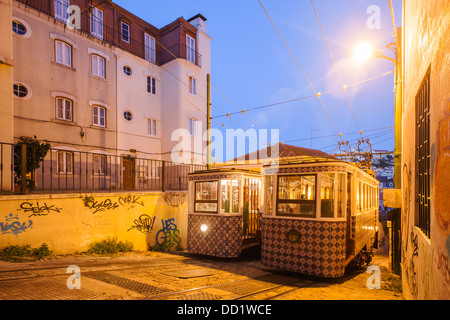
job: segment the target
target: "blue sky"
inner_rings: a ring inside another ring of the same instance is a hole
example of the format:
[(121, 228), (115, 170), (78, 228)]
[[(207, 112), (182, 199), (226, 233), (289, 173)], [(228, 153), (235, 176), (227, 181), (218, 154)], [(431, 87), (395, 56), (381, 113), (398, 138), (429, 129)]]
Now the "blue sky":
[[(135, 0), (115, 0), (116, 3), (159, 28), (182, 16), (187, 19), (199, 13), (207, 18), (208, 35), (212, 37), (211, 48), (212, 61), (211, 65), (213, 117), (229, 112), (253, 108), (313, 95), (312, 89), (257, 0), (226, 1), (208, 0), (173, 0), (161, 1)], [(394, 125), (393, 118), (394, 95), (393, 90), (393, 73), (346, 88), (350, 105), (342, 89), (321, 96), (323, 107), (316, 97), (309, 98), (258, 110), (231, 116), (232, 120), (225, 117), (217, 117), (212, 122), (213, 128), (223, 129), (252, 128), (279, 129), (280, 139), (286, 143), (303, 147), (319, 149), (333, 154), (339, 138), (339, 133), (354, 146), (360, 134), (348, 134), (363, 130), (363, 137), (369, 138), (376, 150), (382, 149), (393, 150), (394, 146), (393, 132), (387, 128)], [(393, 57), (392, 52), (384, 46), (394, 41), (391, 15), (388, 0), (313, 0), (344, 85), (348, 85), (380, 75), (395, 69), (393, 63), (383, 59), (372, 59), (363, 64), (357, 64), (352, 57), (353, 48), (361, 41), (370, 41), (387, 56)], [(310, 0), (261, 0), (316, 92), (324, 92), (340, 88), (340, 82)], [(380, 29), (369, 29), (366, 21), (373, 15), (366, 10), (373, 5), (380, 7)], [(401, 0), (392, 0), (397, 28), (401, 24)]]

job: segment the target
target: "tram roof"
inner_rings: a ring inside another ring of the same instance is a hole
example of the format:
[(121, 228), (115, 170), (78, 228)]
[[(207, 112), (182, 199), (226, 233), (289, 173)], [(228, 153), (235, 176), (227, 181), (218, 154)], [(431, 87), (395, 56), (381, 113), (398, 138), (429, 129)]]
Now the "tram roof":
[(201, 170), (186, 174), (189, 176), (190, 175), (211, 174), (224, 173), (234, 173), (253, 174), (260, 174), (260, 170), (253, 170), (241, 168), (214, 168), (216, 169), (202, 170)]

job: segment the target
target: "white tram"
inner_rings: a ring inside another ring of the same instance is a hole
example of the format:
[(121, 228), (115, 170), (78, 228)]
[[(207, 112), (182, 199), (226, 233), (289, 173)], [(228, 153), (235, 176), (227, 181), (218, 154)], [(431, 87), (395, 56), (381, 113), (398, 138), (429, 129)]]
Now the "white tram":
[(238, 257), (245, 248), (260, 244), (261, 239), (259, 227), (260, 215), (260, 201), (261, 177), (260, 172), (242, 169), (215, 169), (206, 171), (198, 171), (188, 175), (189, 185), (188, 227), (187, 250), (192, 253), (218, 257)]
[(378, 180), (355, 165), (343, 161), (329, 160), (317, 160), (319, 161), (294, 164), (280, 164), (278, 168), (263, 168), (264, 178), (264, 213), (261, 218), (261, 261), (264, 266), (323, 277), (339, 277), (344, 274), (346, 266), (351, 263), (361, 264), (371, 262), (373, 248), (377, 247), (378, 197)]

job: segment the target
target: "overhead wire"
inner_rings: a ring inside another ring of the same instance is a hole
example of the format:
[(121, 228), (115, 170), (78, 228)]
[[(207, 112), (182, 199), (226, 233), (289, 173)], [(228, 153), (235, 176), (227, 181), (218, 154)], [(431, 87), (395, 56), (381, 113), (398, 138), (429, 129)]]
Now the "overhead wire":
[[(288, 100), (274, 103), (266, 105), (250, 108), (246, 109), (246, 112), (248, 112), (267, 108), (298, 101), (316, 97), (316, 95), (307, 95), (309, 96), (305, 96)], [(343, 85), (347, 88), (351, 87), (370, 81), (390, 74), (394, 72), (395, 71), (391, 71), (372, 77), (358, 81), (348, 85)], [(319, 93), (322, 95), (333, 93), (343, 89), (343, 87), (339, 87), (339, 88), (334, 89)], [(228, 114), (222, 114), (211, 118), (218, 118), (226, 116), (228, 116)], [(239, 113), (237, 112), (231, 112), (233, 113), (229, 113), (229, 115), (233, 115)]]
[(261, 1), (262, 0), (258, 0), (258, 1), (277, 32), (279, 36), (288, 50), (300, 70), (310, 86), (314, 93), (317, 97), (320, 103), (332, 124), (334, 128), (338, 134), (339, 138), (343, 141), (342, 138), (342, 134), (340, 133), (331, 117), (323, 103), (320, 97), (320, 93), (317, 92), (301, 66), (300, 65), (297, 59), (290, 48), (279, 30), (268, 12)]
[(316, 9), (313, 0), (310, 0), (315, 13), (315, 15), (319, 24), (328, 49), (330, 55), (333, 62), (333, 65), (338, 76), (340, 83), (341, 84), (351, 111), (354, 119), (359, 131), (360, 131), (362, 138), (362, 131), (359, 125), (357, 120), (351, 103), (345, 86), (340, 73), (337, 67), (335, 59), (329, 44), (328, 40)]

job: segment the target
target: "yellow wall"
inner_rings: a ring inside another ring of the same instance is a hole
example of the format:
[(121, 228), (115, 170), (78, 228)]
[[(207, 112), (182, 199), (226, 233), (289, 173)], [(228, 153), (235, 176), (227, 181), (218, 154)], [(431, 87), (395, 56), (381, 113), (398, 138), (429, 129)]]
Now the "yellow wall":
[(166, 245), (167, 249), (176, 250), (178, 245), (186, 249), (187, 237), (187, 192), (158, 192), (154, 193), (122, 193), (100, 194), (31, 195), (23, 196), (0, 196), (0, 248), (9, 245), (30, 245), (37, 248), (46, 242), (55, 254), (68, 254), (87, 251), (91, 242), (116, 237), (120, 241), (129, 241), (133, 243), (133, 250), (143, 251), (147, 250), (149, 246)]

